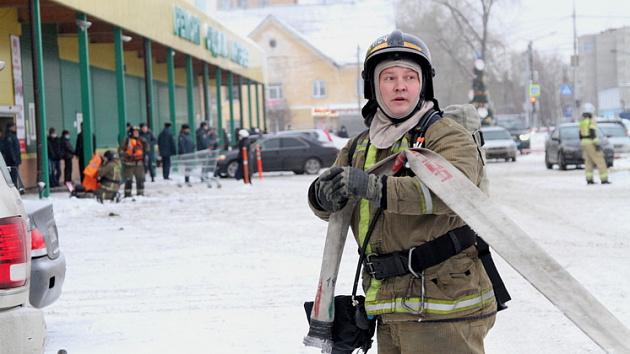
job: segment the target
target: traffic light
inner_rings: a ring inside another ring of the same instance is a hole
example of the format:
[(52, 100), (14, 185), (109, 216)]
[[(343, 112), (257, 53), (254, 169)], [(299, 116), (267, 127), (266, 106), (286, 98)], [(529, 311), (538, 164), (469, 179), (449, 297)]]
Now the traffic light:
[(535, 103), (537, 102), (537, 98), (534, 96), (530, 96), (530, 101), (531, 103)]

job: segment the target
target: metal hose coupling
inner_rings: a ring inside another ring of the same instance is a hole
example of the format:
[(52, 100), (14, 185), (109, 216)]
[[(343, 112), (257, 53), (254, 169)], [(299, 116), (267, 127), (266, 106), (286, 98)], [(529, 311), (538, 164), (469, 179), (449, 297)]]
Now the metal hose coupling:
[(321, 353), (325, 353), (327, 354), (332, 353), (332, 349), (334, 344), (332, 337), (332, 330), (333, 322), (327, 322), (311, 319), (310, 324), (309, 331), (306, 337), (304, 337), (303, 341), (303, 345), (321, 348)]

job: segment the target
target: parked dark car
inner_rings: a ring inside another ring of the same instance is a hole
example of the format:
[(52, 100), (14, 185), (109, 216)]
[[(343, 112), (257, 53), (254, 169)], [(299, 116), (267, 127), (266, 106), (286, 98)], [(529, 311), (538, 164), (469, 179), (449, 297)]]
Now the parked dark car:
[[(281, 135), (268, 135), (252, 143), (250, 150), (249, 160), (256, 172), (256, 145), (260, 146), (262, 166), (263, 172), (280, 171), (292, 171), (297, 174), (317, 174), (321, 168), (330, 166), (335, 160), (339, 152), (339, 150), (333, 146), (325, 146), (317, 140), (305, 135)], [(238, 150), (225, 151), (220, 157), (217, 166), (217, 175), (223, 177), (234, 177), (238, 164)]]
[(508, 130), (521, 154), (523, 154), (525, 150), (530, 150), (530, 138), (531, 136), (530, 131), (524, 121), (519, 118), (507, 117), (505, 118), (496, 118), (495, 125), (502, 127)]
[[(557, 164), (561, 170), (566, 170), (568, 165), (576, 165), (576, 168), (584, 163), (582, 148), (580, 144), (578, 123), (564, 123), (557, 126), (551, 133), (545, 144), (545, 164), (548, 169), (552, 169), (554, 164)], [(613, 147), (602, 130), (598, 127), (598, 134), (603, 151), (607, 166), (609, 167), (613, 166), (614, 156), (614, 151)]]

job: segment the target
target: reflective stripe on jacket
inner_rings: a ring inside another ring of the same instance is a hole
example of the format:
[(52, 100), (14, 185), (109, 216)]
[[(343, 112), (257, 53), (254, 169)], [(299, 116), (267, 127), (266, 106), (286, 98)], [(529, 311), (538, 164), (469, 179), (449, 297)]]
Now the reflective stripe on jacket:
[[(496, 311), (496, 304), (491, 283), (478, 257), (476, 248), (472, 246), (444, 262), (426, 269), (424, 282), (409, 275), (391, 277), (379, 282), (363, 271), (363, 286), (366, 296), (366, 311), (372, 315), (379, 314), (385, 322), (394, 321), (445, 320), (485, 315)], [(403, 251), (430, 241), (454, 229), (465, 225), (464, 221), (414, 177), (405, 174), (387, 179), (387, 206), (375, 224), (366, 253), (386, 254)], [(426, 134), (426, 147), (440, 154), (466, 175), (474, 183), (479, 186), (484, 178), (482, 156), (470, 133), (463, 127), (449, 118), (442, 118), (431, 125)], [(407, 133), (389, 149), (378, 149), (369, 144), (369, 138), (359, 135), (364, 140), (357, 145), (352, 160), (352, 166), (365, 170), (374, 164), (398, 152), (408, 148), (411, 134)], [(359, 245), (364, 238), (371, 218), (379, 205), (362, 199), (357, 205), (352, 216), (351, 227)], [(348, 152), (352, 140), (340, 152), (334, 166), (348, 166)], [(404, 307), (401, 300), (405, 297), (405, 304), (415, 310), (419, 309), (424, 292), (424, 310), (421, 315), (414, 314)], [(318, 217), (327, 220), (330, 214), (310, 207)]]
[(599, 144), (599, 139), (597, 135), (597, 127), (596, 120), (592, 118), (583, 118), (579, 123), (579, 128), (580, 140), (581, 144)]

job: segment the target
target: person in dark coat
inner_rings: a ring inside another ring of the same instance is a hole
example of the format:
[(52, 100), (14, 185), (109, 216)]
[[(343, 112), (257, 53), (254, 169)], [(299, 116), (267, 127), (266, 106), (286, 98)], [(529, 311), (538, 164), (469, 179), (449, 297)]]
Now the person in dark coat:
[(151, 177), (151, 181), (154, 182), (155, 176), (155, 166), (152, 164), (155, 159), (155, 149), (156, 139), (152, 132), (148, 127), (146, 123), (140, 123), (140, 136), (145, 139), (149, 146), (149, 153), (144, 156), (144, 165), (145, 173), (149, 172)]
[(198, 151), (201, 150), (209, 149), (211, 145), (211, 140), (210, 142), (211, 134), (208, 125), (206, 122), (201, 122), (199, 127), (196, 131), (196, 148)]
[[(194, 152), (194, 144), (190, 135), (190, 129), (188, 124), (183, 124), (179, 134), (178, 143), (178, 151), (179, 155), (186, 154)], [(188, 169), (185, 172), (185, 181), (189, 186), (190, 180), (188, 173)]]
[(61, 168), (61, 164), (60, 162), (62, 154), (61, 148), (60, 139), (57, 135), (56, 130), (53, 126), (49, 130), (49, 134), (47, 138), (48, 159), (49, 167), (49, 181), (50, 187), (55, 187), (60, 186)]
[(6, 165), (10, 167), (16, 167), (9, 170), (13, 183), (17, 185), (19, 166), (22, 162), (21, 157), (20, 145), (19, 141), (17, 137), (17, 125), (13, 122), (7, 122), (6, 127), (5, 135), (2, 142), (4, 142), (2, 152)]
[(177, 154), (175, 141), (173, 133), (171, 130), (171, 122), (165, 122), (163, 131), (159, 134), (157, 140), (159, 152), (162, 160), (162, 167), (163, 177), (166, 181), (169, 179), (171, 164), (171, 156), (172, 156)]
[[(86, 166), (85, 161), (84, 154), (83, 131), (83, 122), (80, 126), (82, 131), (77, 135), (75, 147), (75, 152), (78, 157), (79, 169), (81, 181), (83, 181), (84, 175), (84, 170)], [(93, 148), (96, 149), (96, 138), (94, 134), (92, 134), (92, 138)]]
[(69, 131), (65, 130), (62, 133), (61, 144), (62, 158), (64, 161), (64, 182), (68, 182), (72, 181), (72, 159), (75, 157), (76, 153), (72, 144), (70, 140), (70, 135)]

